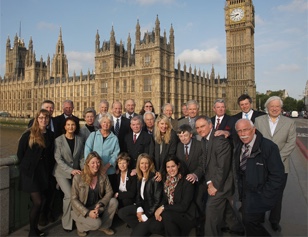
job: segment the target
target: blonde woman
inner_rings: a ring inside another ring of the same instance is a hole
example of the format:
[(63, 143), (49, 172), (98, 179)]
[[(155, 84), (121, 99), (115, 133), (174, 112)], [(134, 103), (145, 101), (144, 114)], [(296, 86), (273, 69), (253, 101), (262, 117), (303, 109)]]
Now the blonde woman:
[(119, 210), (118, 214), (120, 218), (130, 226), (133, 230), (130, 236), (150, 236), (150, 234), (162, 234), (162, 224), (155, 220), (154, 214), (160, 203), (162, 198), (163, 186), (161, 182), (155, 181), (155, 169), (154, 164), (150, 156), (145, 153), (143, 153), (138, 156), (136, 167), (137, 177), (137, 189), (136, 204), (124, 207)]
[(50, 172), (49, 166), (54, 163), (53, 159), (54, 147), (54, 134), (48, 129), (45, 128), (49, 125), (50, 116), (50, 112), (42, 108), (35, 116), (33, 124), (21, 137), (19, 142), (17, 154), (20, 164), (20, 186), (22, 191), (29, 193), (33, 204), (30, 209), (29, 217), (30, 227), (29, 236), (44, 236), (44, 233), (38, 229), (38, 224), (41, 206), (45, 199), (45, 197), (43, 193), (48, 187)]
[(154, 131), (154, 142), (155, 140), (154, 149), (154, 157), (155, 167), (158, 172), (160, 170), (164, 160), (170, 155), (175, 155), (176, 153), (178, 138), (176, 133), (172, 128), (170, 121), (166, 115), (160, 114), (157, 118), (155, 122)]
[(93, 230), (97, 230), (101, 231), (107, 235), (113, 235), (114, 231), (110, 228), (112, 224), (113, 218), (118, 206), (118, 201), (113, 197), (113, 192), (107, 175), (103, 170), (102, 160), (97, 152), (94, 151), (89, 153), (85, 161), (84, 168), (81, 174), (74, 175), (73, 181), (71, 198), (72, 208), (71, 214), (76, 223), (77, 231), (78, 236), (86, 236), (88, 231)]

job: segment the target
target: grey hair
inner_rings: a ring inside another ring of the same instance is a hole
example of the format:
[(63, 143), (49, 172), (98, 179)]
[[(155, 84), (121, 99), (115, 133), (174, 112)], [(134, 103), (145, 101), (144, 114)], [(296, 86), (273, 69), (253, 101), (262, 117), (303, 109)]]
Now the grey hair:
[(140, 125), (142, 126), (143, 125), (143, 121), (141, 116), (137, 115), (137, 116), (132, 117), (130, 121), (130, 125), (132, 122), (133, 121), (139, 121)]
[(215, 107), (216, 103), (223, 103), (225, 107), (226, 105), (224, 99), (216, 99), (213, 104), (213, 107)]
[(251, 126), (251, 128), (254, 128), (255, 127), (253, 122), (251, 120), (244, 118), (240, 118), (242, 119), (237, 120), (235, 124), (235, 128), (237, 132), (237, 129), (236, 128), (238, 123), (244, 121), (248, 121)]
[(174, 107), (171, 103), (167, 103), (165, 104), (164, 104), (162, 108), (162, 112), (164, 112), (165, 107), (168, 105), (170, 105), (172, 107), (172, 111), (174, 111)]
[(102, 120), (106, 118), (110, 120), (111, 124), (112, 127), (114, 123), (113, 120), (113, 118), (110, 113), (106, 113), (104, 114), (100, 117), (98, 121), (99, 123), (100, 124)]
[(283, 103), (282, 99), (278, 96), (272, 96), (268, 98), (264, 105), (266, 112), (268, 110), (267, 107), (269, 103), (275, 100), (278, 100), (280, 102), (281, 108), (283, 107)]
[(104, 104), (106, 104), (108, 109), (109, 109), (109, 102), (107, 100), (103, 99), (102, 99), (99, 104), (99, 105)]
[(74, 109), (74, 105), (72, 100), (67, 100), (63, 101), (62, 105), (64, 109), (64, 104), (69, 103), (71, 104)]
[(151, 114), (153, 117), (155, 121), (155, 119), (156, 117), (154, 113), (150, 111), (146, 111), (143, 116), (143, 120), (144, 120), (146, 115), (149, 114)]
[(125, 102), (124, 107), (126, 107), (128, 101), (132, 101), (135, 106), (136, 106), (135, 100), (133, 99), (127, 99)]
[(187, 107), (188, 109), (189, 105), (194, 104), (198, 107), (196, 108), (199, 109), (199, 103), (195, 100), (189, 100), (186, 105), (187, 105)]
[(205, 122), (206, 120), (209, 125), (212, 124), (212, 121), (210, 117), (204, 115), (200, 115), (199, 117), (198, 115), (195, 121), (196, 122), (201, 119), (205, 120)]
[(93, 113), (94, 116), (96, 116), (96, 112), (94, 108), (90, 107), (88, 108), (86, 108), (83, 113), (83, 117), (85, 117), (87, 113)]

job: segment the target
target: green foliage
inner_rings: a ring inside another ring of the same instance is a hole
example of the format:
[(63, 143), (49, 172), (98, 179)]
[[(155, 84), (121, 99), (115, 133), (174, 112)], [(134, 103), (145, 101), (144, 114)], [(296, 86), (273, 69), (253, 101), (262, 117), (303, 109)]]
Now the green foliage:
[(290, 111), (297, 110), (297, 100), (291, 97), (288, 97), (284, 99), (283, 102), (284, 102), (283, 109), (285, 111)]

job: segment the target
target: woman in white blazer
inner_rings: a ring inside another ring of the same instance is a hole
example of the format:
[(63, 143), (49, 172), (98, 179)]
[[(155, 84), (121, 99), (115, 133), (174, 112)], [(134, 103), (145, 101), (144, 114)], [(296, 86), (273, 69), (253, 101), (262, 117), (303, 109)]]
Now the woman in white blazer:
[(71, 216), (71, 195), (72, 177), (77, 174), (80, 174), (83, 167), (84, 161), (83, 157), (84, 151), (84, 141), (83, 137), (78, 135), (79, 129), (79, 123), (72, 117), (66, 118), (64, 127), (65, 133), (58, 137), (55, 141), (55, 158), (56, 162), (53, 174), (55, 177), (59, 186), (64, 194), (63, 205), (62, 226), (64, 230), (69, 232), (72, 231), (73, 225), (73, 220)]

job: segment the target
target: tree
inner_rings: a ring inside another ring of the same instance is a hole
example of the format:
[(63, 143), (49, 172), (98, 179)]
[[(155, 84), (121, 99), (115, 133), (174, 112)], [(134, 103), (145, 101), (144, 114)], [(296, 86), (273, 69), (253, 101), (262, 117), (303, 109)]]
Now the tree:
[(297, 100), (291, 97), (288, 97), (284, 99), (283, 104), (284, 102), (283, 109), (285, 111), (290, 111), (297, 110)]

